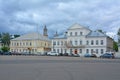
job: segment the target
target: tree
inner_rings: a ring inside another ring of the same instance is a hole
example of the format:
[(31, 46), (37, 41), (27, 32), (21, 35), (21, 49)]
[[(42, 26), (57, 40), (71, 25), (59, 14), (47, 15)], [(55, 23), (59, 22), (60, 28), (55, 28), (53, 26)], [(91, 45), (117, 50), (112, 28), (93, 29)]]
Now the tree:
[(20, 37), (20, 35), (15, 34), (14, 37), (15, 38)]
[(9, 47), (5, 46), (4, 46), (0, 49), (4, 52), (7, 52), (11, 49)]
[(106, 34), (106, 32), (102, 31), (104, 30), (98, 29), (97, 31), (101, 33)]
[(10, 37), (9, 33), (2, 33), (2, 35), (1, 42), (4, 44), (2, 45), (9, 46), (10, 44)]
[(103, 33), (103, 32), (100, 28), (98, 31), (102, 33)]
[(118, 49), (118, 43), (114, 41), (113, 44), (113, 48), (117, 53)]

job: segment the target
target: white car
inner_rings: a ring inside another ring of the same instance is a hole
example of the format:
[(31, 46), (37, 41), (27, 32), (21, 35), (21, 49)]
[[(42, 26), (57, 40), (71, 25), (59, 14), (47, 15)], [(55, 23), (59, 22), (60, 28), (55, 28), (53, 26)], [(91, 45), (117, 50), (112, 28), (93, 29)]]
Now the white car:
[(58, 56), (60, 54), (56, 52), (48, 52), (47, 55), (54, 56)]

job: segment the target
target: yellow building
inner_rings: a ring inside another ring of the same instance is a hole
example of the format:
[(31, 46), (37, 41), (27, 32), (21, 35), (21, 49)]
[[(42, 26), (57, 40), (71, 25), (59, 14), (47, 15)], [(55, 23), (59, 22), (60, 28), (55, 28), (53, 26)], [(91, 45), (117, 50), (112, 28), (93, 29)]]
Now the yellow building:
[(50, 45), (51, 47), (51, 42), (49, 38), (48, 40), (47, 30), (46, 25), (43, 32), (43, 35), (42, 35), (38, 33), (29, 33), (21, 36), (17, 38), (11, 40), (10, 49), (11, 52), (23, 53), (38, 54), (42, 54), (47, 52), (51, 50)]

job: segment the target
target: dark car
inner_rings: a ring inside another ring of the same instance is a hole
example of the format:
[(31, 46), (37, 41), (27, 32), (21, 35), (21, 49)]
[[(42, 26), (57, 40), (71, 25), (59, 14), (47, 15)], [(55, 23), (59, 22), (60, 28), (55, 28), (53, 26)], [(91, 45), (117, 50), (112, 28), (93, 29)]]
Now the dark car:
[(114, 55), (112, 54), (106, 53), (102, 55), (101, 54), (100, 58), (114, 58)]
[(87, 53), (83, 56), (86, 57), (98, 57), (94, 54)]
[(12, 55), (11, 52), (3, 52), (3, 55)]
[(91, 54), (89, 53), (87, 53), (83, 56), (86, 57), (91, 57)]
[(0, 53), (0, 55), (3, 55), (4, 54), (1, 50)]
[(64, 53), (63, 56), (68, 56), (68, 53)]

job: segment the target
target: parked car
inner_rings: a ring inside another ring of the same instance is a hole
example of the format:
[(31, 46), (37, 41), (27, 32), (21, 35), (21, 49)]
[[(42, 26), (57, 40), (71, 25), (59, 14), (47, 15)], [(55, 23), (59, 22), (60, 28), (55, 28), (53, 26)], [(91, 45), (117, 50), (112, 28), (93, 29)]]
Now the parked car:
[(89, 53), (87, 53), (83, 56), (86, 57), (91, 57), (91, 54)]
[(95, 54), (87, 53), (83, 56), (86, 57), (97, 57)]
[(59, 56), (63, 56), (63, 53), (59, 53)]
[(91, 54), (91, 57), (96, 57), (94, 58), (98, 57), (94, 54)]
[(60, 54), (56, 52), (48, 52), (47, 55), (52, 56), (58, 56)]
[(102, 55), (101, 54), (100, 58), (114, 58), (114, 55), (109, 53), (106, 53)]
[(10, 52), (3, 52), (3, 55), (12, 55), (12, 53)]
[(74, 57), (80, 57), (80, 54), (73, 54)]
[(3, 55), (4, 54), (1, 50), (0, 53), (0, 55)]
[(63, 56), (68, 56), (68, 53), (64, 53)]

